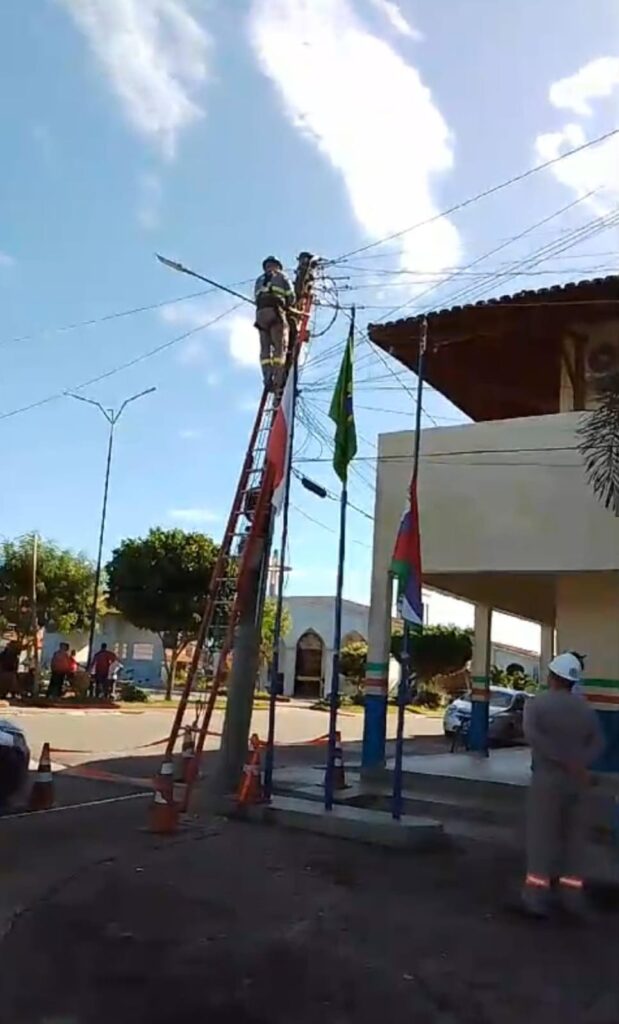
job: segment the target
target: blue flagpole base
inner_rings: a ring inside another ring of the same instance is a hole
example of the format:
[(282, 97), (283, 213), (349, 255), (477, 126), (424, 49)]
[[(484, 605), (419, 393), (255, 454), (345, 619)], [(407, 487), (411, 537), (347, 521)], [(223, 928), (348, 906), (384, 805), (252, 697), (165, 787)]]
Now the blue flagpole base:
[(370, 771), (384, 768), (385, 763), (387, 709), (387, 694), (366, 694), (364, 704), (364, 724), (362, 754), (362, 771)]
[(487, 700), (479, 700), (473, 699), (470, 724), (468, 736), (468, 749), (473, 752), (488, 756), (489, 748), (488, 740), (489, 706)]

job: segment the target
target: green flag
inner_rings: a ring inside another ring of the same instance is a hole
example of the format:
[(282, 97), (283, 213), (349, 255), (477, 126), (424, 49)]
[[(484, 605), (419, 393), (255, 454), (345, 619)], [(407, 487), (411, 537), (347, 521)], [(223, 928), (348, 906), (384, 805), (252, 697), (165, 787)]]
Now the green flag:
[(353, 364), (354, 342), (354, 310), (350, 329), (329, 413), (330, 418), (336, 423), (335, 442), (335, 448), (333, 462), (335, 471), (344, 485), (347, 480), (348, 465), (355, 455), (357, 450), (357, 445), (353, 406)]

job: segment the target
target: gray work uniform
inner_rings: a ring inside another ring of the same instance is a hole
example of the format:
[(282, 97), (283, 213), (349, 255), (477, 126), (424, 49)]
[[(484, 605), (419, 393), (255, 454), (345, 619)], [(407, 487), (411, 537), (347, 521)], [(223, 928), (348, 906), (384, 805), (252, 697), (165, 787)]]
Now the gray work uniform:
[(294, 302), (294, 293), (290, 282), (286, 275), (281, 272), (270, 274), (263, 274), (256, 280), (254, 292), (256, 304), (256, 324), (260, 338), (260, 358), (265, 386), (269, 385), (277, 376), (284, 364), (289, 338), (289, 327), (286, 311)]
[(561, 877), (582, 878), (587, 824), (586, 813), (586, 787), (569, 773), (565, 766), (567, 762), (587, 769), (603, 751), (604, 739), (596, 713), (583, 697), (566, 690), (547, 690), (526, 703), (524, 717), (524, 733), (532, 751), (532, 779), (528, 795), (527, 818), (527, 874), (548, 880)]

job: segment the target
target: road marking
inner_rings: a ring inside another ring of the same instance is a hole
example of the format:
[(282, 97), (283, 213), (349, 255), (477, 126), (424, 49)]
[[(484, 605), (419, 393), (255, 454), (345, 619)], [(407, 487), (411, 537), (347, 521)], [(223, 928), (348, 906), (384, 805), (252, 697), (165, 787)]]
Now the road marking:
[(6, 814), (0, 818), (0, 822), (26, 818), (32, 818), (47, 814), (59, 813), (66, 811), (81, 809), (102, 805), (138, 799), (150, 798), (151, 793), (137, 793), (117, 797), (107, 798), (74, 804), (55, 807), (44, 810), (20, 812), (15, 814)]

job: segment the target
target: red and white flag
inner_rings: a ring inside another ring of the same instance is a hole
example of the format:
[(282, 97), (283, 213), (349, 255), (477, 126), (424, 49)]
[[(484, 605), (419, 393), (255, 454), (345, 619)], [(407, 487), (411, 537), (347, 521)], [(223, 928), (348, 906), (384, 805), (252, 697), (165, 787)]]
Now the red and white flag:
[(271, 470), (273, 479), (273, 488), (272, 505), (277, 515), (280, 511), (284, 502), (286, 486), (286, 480), (289, 461), (294, 392), (294, 375), (291, 371), (288, 377), (279, 406), (272, 425), (267, 446), (266, 461)]

